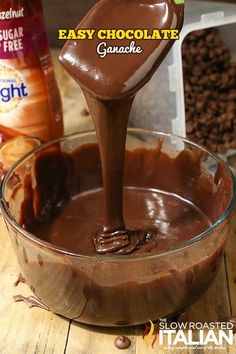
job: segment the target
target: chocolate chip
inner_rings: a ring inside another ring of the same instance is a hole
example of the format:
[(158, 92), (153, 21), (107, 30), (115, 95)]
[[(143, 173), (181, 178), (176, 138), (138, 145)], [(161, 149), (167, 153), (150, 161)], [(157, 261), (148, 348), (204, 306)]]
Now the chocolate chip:
[(224, 155), (227, 151), (227, 147), (226, 149), (225, 145), (222, 144), (217, 146), (217, 151), (218, 153)]
[(193, 123), (189, 122), (191, 123), (187, 123), (187, 133), (189, 134), (193, 132), (194, 131), (194, 127)]
[(129, 338), (125, 336), (120, 336), (116, 338), (114, 343), (117, 349), (122, 350), (128, 349), (131, 345), (131, 342)]
[(207, 30), (196, 31), (191, 33), (186, 37), (182, 47), (183, 58), (184, 80), (186, 115), (186, 129), (188, 138), (198, 143), (207, 147), (212, 151), (221, 154), (225, 154), (228, 149), (236, 147), (236, 64), (232, 62), (230, 50), (225, 45), (216, 29), (205, 29)]

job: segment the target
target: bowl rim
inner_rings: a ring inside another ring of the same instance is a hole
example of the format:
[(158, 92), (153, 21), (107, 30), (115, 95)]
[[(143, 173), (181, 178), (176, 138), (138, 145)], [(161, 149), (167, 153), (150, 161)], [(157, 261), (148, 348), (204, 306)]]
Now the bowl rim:
[(19, 225), (17, 221), (13, 217), (10, 212), (5, 199), (4, 198), (4, 192), (8, 179), (21, 164), (36, 153), (50, 146), (66, 141), (92, 134), (96, 134), (95, 130), (89, 130), (82, 132), (66, 135), (62, 137), (43, 144), (25, 155), (14, 164), (9, 170), (5, 176), (1, 186), (1, 193), (0, 206), (5, 222), (7, 221), (15, 231), (20, 234), (20, 236), (34, 244), (49, 251), (67, 256), (85, 259), (99, 260), (111, 262), (116, 262), (122, 260), (123, 262), (127, 262), (141, 260), (147, 260), (165, 255), (169, 255), (178, 251), (183, 250), (198, 243), (218, 227), (229, 217), (233, 210), (236, 198), (236, 181), (231, 170), (224, 160), (219, 156), (209, 151), (204, 147), (185, 138), (177, 135), (157, 131), (152, 129), (134, 128), (128, 128), (127, 133), (142, 133), (155, 135), (166, 138), (173, 138), (189, 144), (194, 147), (198, 148), (205, 152), (215, 160), (223, 165), (224, 168), (232, 180), (232, 197), (225, 211), (216, 221), (212, 226), (200, 234), (189, 240), (182, 242), (176, 246), (168, 249), (163, 252), (162, 251), (151, 254), (128, 255), (124, 256), (120, 255), (83, 255), (59, 246), (55, 246), (49, 242), (42, 240)]

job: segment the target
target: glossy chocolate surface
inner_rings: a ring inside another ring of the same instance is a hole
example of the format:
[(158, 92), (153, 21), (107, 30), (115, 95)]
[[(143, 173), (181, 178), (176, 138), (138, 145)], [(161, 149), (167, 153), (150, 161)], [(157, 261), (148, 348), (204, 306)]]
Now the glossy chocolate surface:
[[(125, 152), (125, 211), (124, 216), (130, 228), (141, 226), (155, 228), (155, 239), (129, 255), (129, 262), (125, 262), (126, 256), (109, 255), (110, 262), (103, 256), (97, 256), (91, 235), (100, 231), (103, 226), (102, 213), (96, 207), (102, 207), (102, 198), (101, 194), (102, 180), (101, 164), (98, 144), (86, 144), (70, 153), (62, 153), (58, 144), (36, 155), (33, 173), (25, 178), (24, 189), (24, 200), (22, 204), (20, 223), (27, 229), (55, 245), (84, 254), (86, 258), (67, 257), (62, 254), (56, 256), (53, 250), (46, 252), (38, 250), (31, 255), (28, 248), (18, 240), (17, 251), (24, 275), (29, 286), (35, 288), (35, 295), (53, 311), (81, 322), (103, 325), (132, 325), (165, 316), (171, 316), (186, 308), (208, 288), (217, 273), (224, 247), (228, 230), (227, 221), (216, 231), (211, 233), (206, 240), (205, 246), (201, 243), (175, 253), (169, 252), (159, 258), (144, 259), (146, 255), (156, 254), (177, 246), (215, 222), (224, 212), (232, 195), (232, 182), (223, 167), (219, 164), (215, 177), (203, 173), (200, 162), (203, 157), (198, 150), (184, 150), (174, 158), (161, 151), (162, 144), (158, 141), (155, 149), (141, 148)], [(142, 251), (144, 258), (135, 259)], [(86, 216), (86, 220), (78, 220), (79, 216)], [(95, 224), (91, 215), (99, 220)], [(173, 198), (173, 193), (179, 196)], [(17, 192), (12, 196), (16, 198)]]
[[(124, 220), (123, 209), (123, 190), (124, 156), (127, 126), (134, 95), (149, 80), (161, 63), (173, 45), (174, 40), (143, 40), (138, 43), (143, 49), (142, 54), (111, 54), (101, 59), (96, 50), (99, 40), (94, 38), (93, 40), (70, 40), (65, 44), (60, 57), (60, 61), (67, 71), (80, 85), (84, 92), (97, 134), (102, 166), (104, 194), (104, 208), (103, 229), (98, 235), (94, 235), (94, 242), (97, 253), (101, 254), (114, 253), (126, 255), (133, 252), (152, 239), (152, 233), (147, 229), (136, 230), (129, 230)], [(150, 29), (181, 29), (183, 21), (183, 4), (177, 4), (172, 0), (150, 0), (146, 1), (128, 0), (101, 0), (93, 7), (80, 23), (76, 29), (88, 28), (97, 30), (102, 29)], [(129, 40), (108, 40), (110, 45), (128, 46)]]
[[(164, 59), (174, 42), (173, 40), (136, 40), (137, 44), (142, 47), (143, 51), (141, 54), (122, 54), (108, 55), (104, 58), (100, 58), (96, 50), (98, 44), (103, 41), (94, 36), (94, 40), (69, 40), (64, 47), (60, 57), (61, 62), (65, 68), (84, 90), (103, 100), (106, 99), (111, 100), (134, 95), (140, 87), (141, 87), (148, 81)], [(183, 15), (184, 8), (183, 4), (177, 4), (172, 0), (105, 0), (101, 0), (92, 8), (79, 24), (76, 29), (92, 29), (96, 30), (105, 29), (146, 29), (150, 31), (154, 29), (162, 30), (181, 29), (183, 22)], [(126, 46), (132, 41), (126, 39), (122, 40), (106, 39), (107, 45)]]

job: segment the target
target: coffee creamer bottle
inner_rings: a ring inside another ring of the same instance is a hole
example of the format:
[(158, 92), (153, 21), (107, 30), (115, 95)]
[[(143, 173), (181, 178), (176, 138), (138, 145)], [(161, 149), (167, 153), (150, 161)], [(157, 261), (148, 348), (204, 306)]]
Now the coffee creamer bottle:
[(42, 141), (46, 141), (63, 136), (62, 106), (59, 92), (55, 78), (50, 55), (48, 42), (45, 29), (41, 0), (1, 0), (0, 3), (0, 175), (4, 165), (4, 169), (8, 168), (20, 157), (36, 146)]

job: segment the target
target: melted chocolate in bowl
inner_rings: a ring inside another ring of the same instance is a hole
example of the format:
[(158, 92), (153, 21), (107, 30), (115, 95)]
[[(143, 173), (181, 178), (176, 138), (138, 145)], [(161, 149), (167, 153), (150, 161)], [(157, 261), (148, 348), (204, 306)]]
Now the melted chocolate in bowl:
[[(233, 180), (225, 166), (189, 143), (183, 143), (181, 152), (176, 152), (171, 143), (182, 142), (180, 138), (171, 138), (161, 134), (138, 131), (131, 131), (128, 135), (127, 145), (130, 150), (125, 154), (124, 199), (124, 218), (129, 228), (147, 229), (154, 235), (150, 241), (142, 245), (130, 255), (97, 255), (93, 242), (93, 237), (103, 226), (102, 171), (98, 145), (90, 142), (95, 140), (95, 134), (91, 133), (64, 139), (60, 144), (55, 144), (44, 147), (17, 167), (13, 175), (7, 177), (4, 187), (4, 197), (8, 201), (10, 214), (26, 229), (39, 237), (30, 240), (31, 235), (23, 236), (26, 231), (17, 229), (7, 216), (7, 221), (14, 247), (28, 285), (34, 290), (36, 296), (54, 312), (75, 320), (86, 323), (109, 326), (122, 325), (132, 325), (173, 315), (185, 309), (207, 290), (217, 274), (229, 228), (229, 220), (233, 209), (226, 210), (233, 197)], [(213, 227), (197, 242), (191, 243), (191, 239), (214, 224), (225, 212), (225, 217), (219, 225)], [(149, 136), (153, 147), (147, 148)], [(130, 149), (135, 140), (135, 148)], [(66, 248), (61, 251), (58, 246)], [(79, 145), (87, 140), (87, 144)], [(16, 174), (20, 180), (15, 180)]]
[[(145, 188), (132, 187), (124, 189), (124, 209), (126, 224), (129, 229), (145, 230), (149, 230), (152, 237), (150, 241), (143, 244), (140, 247), (135, 253), (138, 254), (154, 252), (156, 253), (161, 252), (176, 246), (200, 234), (206, 230), (211, 226), (210, 220), (198, 209), (192, 204), (177, 196), (162, 191), (152, 190)], [(70, 199), (56, 218), (43, 223), (38, 224), (32, 228), (32, 232), (40, 238), (53, 244), (83, 255), (96, 255), (96, 251), (94, 245), (94, 236), (101, 230), (103, 223), (104, 207), (102, 190), (92, 190)], [(88, 237), (81, 237), (84, 233)]]

